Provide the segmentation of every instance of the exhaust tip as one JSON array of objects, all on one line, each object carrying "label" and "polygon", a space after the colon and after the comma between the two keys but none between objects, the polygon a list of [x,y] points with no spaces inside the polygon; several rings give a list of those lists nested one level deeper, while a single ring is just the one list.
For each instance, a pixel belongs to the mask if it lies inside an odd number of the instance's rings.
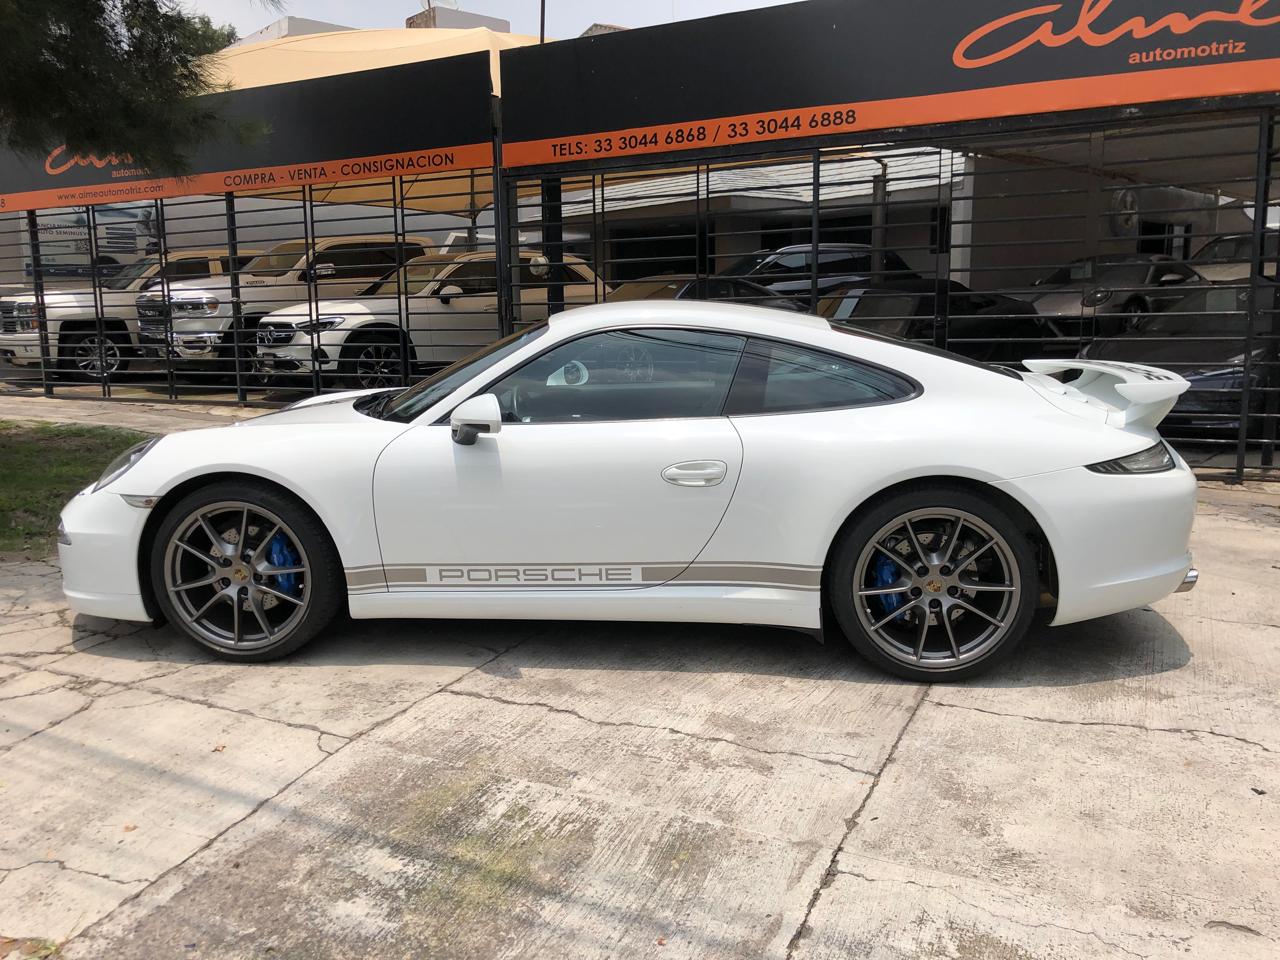
[{"label": "exhaust tip", "polygon": [[1191,591],[1198,584],[1199,573],[1196,568],[1190,568],[1187,572],[1175,592],[1182,593]]}]

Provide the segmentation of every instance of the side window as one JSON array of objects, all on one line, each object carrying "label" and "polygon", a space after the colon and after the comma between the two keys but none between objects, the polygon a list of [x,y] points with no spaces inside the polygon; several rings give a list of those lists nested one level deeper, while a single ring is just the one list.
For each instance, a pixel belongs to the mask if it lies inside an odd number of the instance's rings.
[{"label": "side window", "polygon": [[825,251],[819,253],[819,271],[822,275],[845,274],[866,274],[871,272],[872,266],[872,258],[869,252],[855,251]]},{"label": "side window", "polygon": [[455,286],[460,288],[465,296],[484,295],[497,295],[496,265],[494,259],[478,259],[459,263],[445,276],[441,278],[440,287]]},{"label": "side window", "polygon": [[210,263],[207,259],[193,259],[172,260],[167,266],[166,273],[168,280],[179,280],[202,279],[208,278],[211,274]]},{"label": "side window", "polygon": [[634,329],[593,334],[553,348],[495,384],[489,391],[497,395],[505,423],[591,422],[706,417],[720,416],[745,342],[744,337],[701,331],[661,329]]},{"label": "side window", "polygon": [[792,345],[752,339],[745,349],[725,411],[729,415],[743,415],[814,411],[853,407],[902,399],[912,395],[915,389],[910,382],[898,376],[851,359]]},{"label": "side window", "polygon": [[337,269],[333,279],[379,279],[395,266],[395,248],[391,246],[363,244],[338,244],[317,252],[314,256],[314,263],[319,264],[331,264]]}]

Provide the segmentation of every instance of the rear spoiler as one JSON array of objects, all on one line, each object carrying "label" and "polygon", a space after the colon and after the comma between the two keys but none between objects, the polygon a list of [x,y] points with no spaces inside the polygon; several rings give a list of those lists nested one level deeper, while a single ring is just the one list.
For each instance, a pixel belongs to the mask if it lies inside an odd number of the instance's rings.
[{"label": "rear spoiler", "polygon": [[1023,361],[1023,365],[1034,374],[1046,375],[1079,370],[1082,375],[1069,383],[1052,382],[1064,395],[1105,410],[1107,424],[1118,427],[1137,425],[1155,428],[1174,406],[1179,396],[1189,389],[1190,385],[1186,379],[1170,371],[1146,365],[1092,360],[1056,360],[1039,359]]}]

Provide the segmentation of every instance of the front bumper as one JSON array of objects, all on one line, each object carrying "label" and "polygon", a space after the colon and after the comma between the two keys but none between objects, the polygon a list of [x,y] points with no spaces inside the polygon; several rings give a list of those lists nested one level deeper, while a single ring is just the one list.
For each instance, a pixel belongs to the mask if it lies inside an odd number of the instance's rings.
[{"label": "front bumper", "polygon": [[18,366],[27,365],[34,365],[40,363],[40,345],[38,333],[23,333],[19,334],[7,334],[0,338],[0,358]]},{"label": "front bumper", "polygon": [[1196,503],[1196,484],[1193,474],[1175,453],[1176,469],[1161,473],[1129,476],[1097,474],[1081,467],[994,484],[1028,508],[1048,538],[1053,551],[1058,580],[1058,603],[1053,625],[1062,625],[1143,607],[1185,587],[1192,565],[1189,543]]},{"label": "front bumper", "polygon": [[92,492],[91,486],[71,500],[62,512],[58,548],[63,580],[63,591],[72,609],[77,613],[113,619],[148,622],[153,619],[143,599],[138,560],[141,537],[150,511],[130,506],[120,495],[106,491]]},{"label": "front bumper", "polygon": [[274,370],[282,372],[310,371],[313,365],[323,371],[335,370],[348,332],[342,329],[325,330],[317,334],[314,351],[311,334],[299,332],[292,328],[265,322],[259,326],[256,353],[260,369],[266,372]]}]

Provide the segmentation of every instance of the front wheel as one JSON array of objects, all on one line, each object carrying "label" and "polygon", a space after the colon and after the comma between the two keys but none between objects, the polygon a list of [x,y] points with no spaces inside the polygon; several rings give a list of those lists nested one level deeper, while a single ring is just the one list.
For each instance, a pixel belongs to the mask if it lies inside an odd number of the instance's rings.
[{"label": "front wheel", "polygon": [[402,340],[394,334],[381,332],[361,332],[358,328],[349,335],[347,344],[342,348],[338,369],[338,380],[342,389],[375,389],[402,385],[402,361],[404,345]]},{"label": "front wheel", "polygon": [[939,486],[914,488],[880,502],[855,521],[842,535],[828,573],[826,588],[838,620],[850,643],[869,660],[904,678],[925,682],[959,680],[984,672],[1011,655],[1028,630],[1039,599],[1036,553],[1024,529],[999,505],[964,488]]},{"label": "front wheel", "polygon": [[84,332],[66,334],[60,337],[58,364],[64,374],[74,379],[98,381],[108,378],[127,369],[128,361],[124,355],[127,338],[107,333]]},{"label": "front wheel", "polygon": [[200,489],[179,501],[160,523],[150,561],[153,590],[168,621],[219,658],[241,662],[273,660],[296,650],[327,625],[338,610],[345,591],[341,564],[326,530],[310,510],[291,497],[261,484],[224,482]]}]

